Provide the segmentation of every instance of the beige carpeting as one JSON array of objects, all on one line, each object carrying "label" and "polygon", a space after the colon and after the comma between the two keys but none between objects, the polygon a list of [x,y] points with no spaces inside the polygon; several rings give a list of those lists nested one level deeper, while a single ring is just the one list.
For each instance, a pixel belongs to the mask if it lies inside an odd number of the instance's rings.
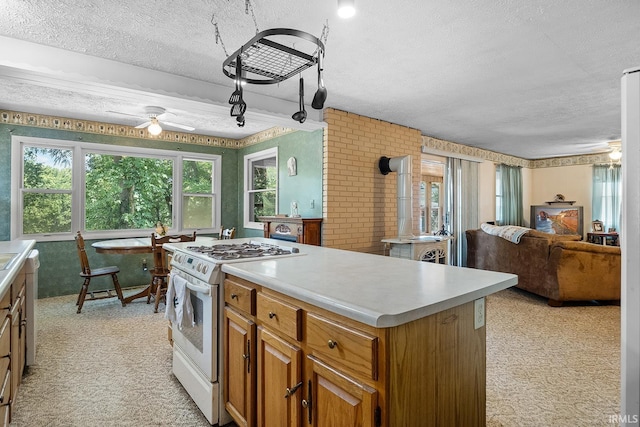
[{"label": "beige carpeting", "polygon": [[[171,351],[166,338],[166,321],[141,299],[122,308],[115,299],[86,302],[81,315],[75,313],[75,295],[38,300],[38,347],[36,364],[30,368],[19,391],[12,426],[208,426],[207,422],[171,373]],[[619,412],[619,357],[620,309],[616,306],[574,306],[551,308],[542,300],[517,290],[508,290],[489,297],[487,303],[487,425],[492,427],[531,426],[610,426],[609,417]]]}]

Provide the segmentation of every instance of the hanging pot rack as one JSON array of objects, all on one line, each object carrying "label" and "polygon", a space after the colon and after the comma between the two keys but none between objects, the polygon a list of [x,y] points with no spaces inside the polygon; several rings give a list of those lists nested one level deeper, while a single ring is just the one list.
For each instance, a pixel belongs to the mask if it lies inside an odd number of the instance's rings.
[{"label": "hanging pot rack", "polygon": [[[276,84],[288,79],[317,64],[319,60],[319,56],[324,54],[325,47],[321,40],[310,34],[299,30],[284,28],[275,28],[259,32],[250,40],[229,56],[223,63],[223,73],[230,78],[235,80],[238,78],[236,70],[236,61],[239,56],[241,57],[242,78],[246,83],[267,85],[268,84]],[[296,39],[301,39],[311,43],[312,48],[309,53],[295,48]],[[293,38],[293,48],[282,44],[280,40],[286,37]]]}]

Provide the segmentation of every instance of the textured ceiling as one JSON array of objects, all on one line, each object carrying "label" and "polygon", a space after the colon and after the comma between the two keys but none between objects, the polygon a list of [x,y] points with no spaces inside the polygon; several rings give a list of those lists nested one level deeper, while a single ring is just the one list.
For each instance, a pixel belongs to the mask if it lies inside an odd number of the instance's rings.
[{"label": "textured ceiling", "polygon": [[[493,0],[397,0],[356,0],[357,16],[345,21],[336,17],[336,1],[290,0],[251,0],[259,30],[281,27],[298,29],[319,36],[328,22],[324,80],[329,93],[325,106],[412,127],[426,135],[531,159],[605,151],[607,140],[620,139],[620,78],[624,69],[640,65],[640,0]],[[308,121],[302,126],[290,118],[298,109],[298,81],[294,78],[277,85],[246,86],[247,126],[238,128],[229,113],[228,97],[234,89],[232,81],[221,72],[226,50],[230,54],[255,35],[256,27],[250,13],[245,13],[245,0],[142,1],[72,0],[3,0],[0,7],[0,108],[133,125],[145,120],[108,111],[144,116],[144,106],[160,105],[172,113],[166,120],[195,127],[198,134],[241,138],[276,125],[311,130],[322,126],[320,113],[309,106],[316,88],[316,72],[313,68],[304,72]],[[217,44],[211,15],[218,24],[222,42]]]}]

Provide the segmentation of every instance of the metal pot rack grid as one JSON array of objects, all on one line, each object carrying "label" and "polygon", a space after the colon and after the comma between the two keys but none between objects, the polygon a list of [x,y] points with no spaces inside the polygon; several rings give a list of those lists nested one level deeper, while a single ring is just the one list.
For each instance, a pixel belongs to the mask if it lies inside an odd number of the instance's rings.
[{"label": "metal pot rack grid", "polygon": [[[260,32],[226,59],[223,63],[223,73],[232,79],[237,79],[236,72],[236,58],[241,55],[242,78],[246,83],[267,85],[268,84],[276,84],[288,79],[317,64],[319,55],[324,55],[324,45],[320,39],[308,33],[299,30],[282,28],[275,28]],[[285,45],[280,42],[284,35],[293,39],[294,48],[296,40],[302,39],[311,44],[313,50],[309,49],[310,53],[305,52]]]}]

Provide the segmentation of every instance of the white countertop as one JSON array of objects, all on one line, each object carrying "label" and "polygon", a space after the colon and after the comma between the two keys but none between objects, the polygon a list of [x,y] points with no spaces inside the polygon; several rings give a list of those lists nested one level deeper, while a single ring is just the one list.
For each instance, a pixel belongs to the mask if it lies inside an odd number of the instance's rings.
[{"label": "white countertop", "polygon": [[13,240],[11,241],[4,241],[0,242],[0,254],[17,254],[6,267],[0,271],[0,296],[4,294],[7,289],[11,284],[20,270],[28,256],[31,250],[35,246],[36,240]]},{"label": "white countertop", "polygon": [[518,284],[516,275],[423,262],[287,242],[287,245],[299,247],[304,256],[227,264],[223,264],[222,271],[256,283],[265,287],[360,322],[376,327],[394,327],[477,299]]}]

